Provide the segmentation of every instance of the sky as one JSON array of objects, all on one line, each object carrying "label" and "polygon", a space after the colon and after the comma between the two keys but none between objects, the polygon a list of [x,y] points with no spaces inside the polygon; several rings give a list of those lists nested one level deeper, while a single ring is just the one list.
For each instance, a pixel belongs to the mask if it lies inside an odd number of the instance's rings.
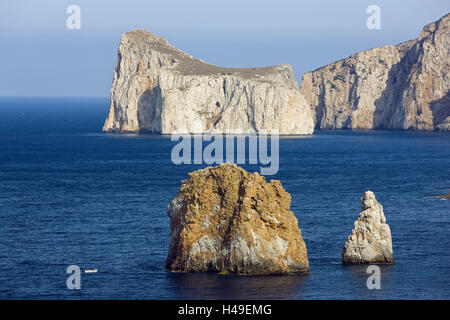
[{"label": "sky", "polygon": [[[384,45],[395,44],[416,38],[423,27],[450,12],[450,0],[411,0],[407,1],[363,0],[320,1],[272,0],[247,1],[243,0],[216,1],[212,0],[169,1],[137,0],[118,1],[88,0],[28,0],[0,0],[0,96],[109,96],[120,35],[132,29],[144,29],[164,37],[173,45],[199,59],[225,67],[254,67],[287,63],[293,66],[296,79],[300,82],[302,74],[348,56],[353,53]],[[80,29],[67,29],[66,22],[70,15],[65,12],[70,5],[78,5],[81,11]],[[370,15],[366,11],[369,5],[377,5],[380,9],[380,29],[369,30],[365,23]]]}]

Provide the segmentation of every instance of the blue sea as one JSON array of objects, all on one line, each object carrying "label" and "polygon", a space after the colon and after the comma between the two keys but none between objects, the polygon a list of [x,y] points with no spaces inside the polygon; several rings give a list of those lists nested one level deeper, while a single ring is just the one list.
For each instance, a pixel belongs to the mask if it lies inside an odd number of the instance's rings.
[{"label": "blue sea", "polygon": [[[207,274],[176,274],[165,271],[165,261],[168,250],[170,231],[166,209],[168,204],[176,195],[181,182],[190,172],[206,165],[173,165],[170,154],[174,144],[167,135],[115,135],[102,133],[101,129],[108,110],[108,98],[23,98],[1,97],[0,102],[0,299],[388,299],[450,299],[450,201],[431,196],[450,192],[450,134],[433,132],[373,131],[316,131],[314,135],[302,137],[283,137],[280,141],[280,168],[278,174],[266,178],[281,180],[283,186],[292,196],[291,209],[298,219],[307,248],[311,269],[310,274],[283,276],[242,276]],[[391,228],[396,265],[381,265],[381,289],[367,289],[367,266],[343,266],[340,261],[342,248],[359,214],[359,200],[365,190],[372,190],[384,208],[386,219]],[[81,273],[81,290],[69,290],[66,285],[68,265],[77,265],[82,269],[98,269],[98,273]],[[247,170],[256,171],[260,167],[243,165]]]}]

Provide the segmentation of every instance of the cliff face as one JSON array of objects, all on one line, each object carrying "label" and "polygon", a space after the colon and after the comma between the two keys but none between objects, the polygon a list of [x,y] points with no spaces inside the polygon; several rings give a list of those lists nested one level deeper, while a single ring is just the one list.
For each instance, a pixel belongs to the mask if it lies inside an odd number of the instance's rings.
[{"label": "cliff face", "polygon": [[169,251],[166,266],[169,270],[179,272],[210,272],[265,275],[307,272],[309,268],[306,246],[302,238],[297,219],[290,210],[291,197],[283,188],[279,180],[273,180],[269,183],[257,173],[250,173],[233,164],[222,164],[216,167],[210,167],[190,173],[189,179],[183,182],[176,198],[170,203],[167,211],[172,231]]},{"label": "cliff face", "polygon": [[301,91],[307,102],[315,108],[315,120],[317,128],[334,129],[346,128],[355,129],[372,129],[376,128],[430,130],[448,130],[450,111],[450,13],[439,20],[424,27],[418,38],[395,46],[386,46],[355,54],[347,58],[305,74],[301,83]]},{"label": "cliff face", "polygon": [[386,46],[355,54],[347,58],[305,74],[299,90],[290,65],[283,65],[260,68],[221,68],[196,59],[172,46],[164,39],[142,30],[134,30],[123,35],[120,42],[111,93],[110,113],[102,129],[107,132],[205,133],[257,133],[263,130],[277,129],[280,134],[311,134],[315,128],[336,129],[344,128],[357,129],[379,129],[450,130],[450,13],[439,20],[424,27],[418,38],[395,46]]},{"label": "cliff face", "polygon": [[224,132],[245,133],[256,133],[262,130],[278,129],[280,134],[312,134],[314,127],[313,111],[300,93],[290,65],[246,69],[234,68],[221,68],[196,59],[172,46],[164,39],[142,30],[134,30],[123,35],[120,42],[111,92],[110,112],[102,130],[108,132],[151,132],[167,134],[172,133],[219,133]]}]

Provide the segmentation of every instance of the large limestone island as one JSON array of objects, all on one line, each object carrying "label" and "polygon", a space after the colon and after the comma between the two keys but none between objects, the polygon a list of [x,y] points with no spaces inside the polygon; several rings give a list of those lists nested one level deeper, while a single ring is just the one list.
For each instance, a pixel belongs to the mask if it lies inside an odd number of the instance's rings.
[{"label": "large limestone island", "polygon": [[257,133],[263,130],[277,129],[280,134],[311,134],[315,128],[332,129],[389,129],[450,131],[450,31],[450,14],[424,27],[418,38],[395,46],[389,45],[354,54],[349,57],[303,75],[300,90],[289,64],[260,68],[221,68],[196,59],[172,46],[164,39],[142,30],[134,30],[123,35],[120,42],[111,93],[110,112],[103,128],[104,132],[205,133],[233,132],[238,133]]},{"label": "large limestone island", "polygon": [[167,212],[170,218],[171,236],[166,266],[170,270],[176,272],[209,272],[254,275],[283,274],[308,272],[309,266],[306,247],[296,218],[290,208],[291,196],[283,188],[279,180],[273,180],[269,183],[257,173],[249,173],[236,165],[225,163],[215,167],[209,167],[189,173],[189,180],[183,181],[177,196],[169,205]]},{"label": "large limestone island", "polygon": [[156,36],[144,30],[134,30],[123,35],[120,41],[111,94],[110,112],[102,131],[121,133],[127,132],[180,133],[258,133],[264,130],[277,130],[281,134],[310,134],[314,131],[313,112],[300,93],[291,66],[286,64],[261,68],[222,68],[196,59],[170,45],[164,38]]},{"label": "large limestone island", "polygon": [[331,129],[347,128],[352,129],[392,129],[435,130],[450,131],[450,13],[439,20],[424,27],[417,39],[405,42],[395,46],[389,45],[355,54],[347,58],[305,74],[301,83],[301,92],[309,104],[314,108],[316,115],[315,122],[318,128]]}]

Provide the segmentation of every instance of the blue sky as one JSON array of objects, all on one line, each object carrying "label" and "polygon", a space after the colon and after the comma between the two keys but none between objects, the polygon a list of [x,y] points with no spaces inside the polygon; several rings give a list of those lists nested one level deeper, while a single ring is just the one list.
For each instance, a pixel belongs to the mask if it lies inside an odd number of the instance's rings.
[{"label": "blue sky", "polygon": [[[417,37],[423,26],[450,12],[450,0],[374,1],[357,0],[337,1],[309,1],[267,0],[251,1],[237,0],[217,1],[210,0],[170,1],[137,1],[54,0],[30,1],[16,0],[0,2],[0,62],[2,73],[0,80],[0,95],[17,96],[109,96],[118,43],[121,34],[132,29],[141,28],[163,36],[172,44],[196,57],[218,65],[234,67],[260,66],[290,63],[299,82],[303,73],[345,57],[355,52],[389,44],[395,44]],[[381,8],[381,30],[370,30],[366,28],[366,8],[373,3]],[[66,8],[73,3],[81,8],[81,30],[66,29]]]}]

